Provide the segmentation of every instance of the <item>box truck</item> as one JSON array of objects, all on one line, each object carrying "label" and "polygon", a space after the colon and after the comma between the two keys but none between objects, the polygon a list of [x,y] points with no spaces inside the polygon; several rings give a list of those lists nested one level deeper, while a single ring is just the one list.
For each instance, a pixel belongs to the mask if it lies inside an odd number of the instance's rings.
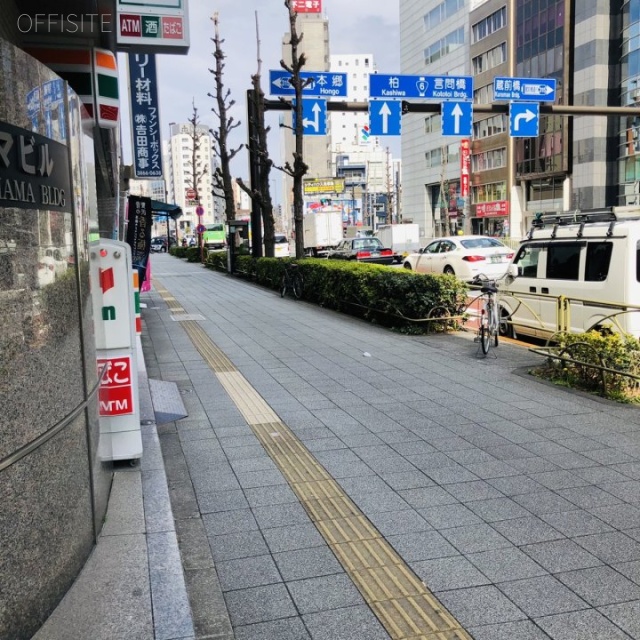
[{"label": "box truck", "polygon": [[329,209],[326,208],[321,211],[306,214],[303,219],[304,233],[304,248],[307,255],[316,257],[326,255],[328,250],[338,245],[343,237],[342,214],[341,210],[337,208]]},{"label": "box truck", "polygon": [[395,262],[401,263],[404,258],[411,253],[418,252],[420,248],[419,235],[419,226],[416,222],[409,224],[390,224],[380,225],[377,230],[375,235],[379,238],[384,246],[393,250]]}]

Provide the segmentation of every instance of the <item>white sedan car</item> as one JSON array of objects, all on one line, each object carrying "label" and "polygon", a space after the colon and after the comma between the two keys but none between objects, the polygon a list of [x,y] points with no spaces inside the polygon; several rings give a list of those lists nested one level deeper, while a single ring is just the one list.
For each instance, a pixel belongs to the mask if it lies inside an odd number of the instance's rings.
[{"label": "white sedan car", "polygon": [[420,273],[441,273],[454,275],[461,280],[470,281],[479,274],[492,278],[497,278],[504,274],[515,252],[495,238],[478,235],[446,237],[435,239],[417,253],[410,254],[405,259],[403,263],[404,268]]}]

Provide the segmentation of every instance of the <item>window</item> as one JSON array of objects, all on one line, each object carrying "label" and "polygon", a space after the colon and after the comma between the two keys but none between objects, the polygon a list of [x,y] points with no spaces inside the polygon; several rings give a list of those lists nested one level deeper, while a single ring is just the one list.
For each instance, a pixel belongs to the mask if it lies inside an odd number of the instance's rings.
[{"label": "window", "polygon": [[440,166],[442,162],[442,153],[440,148],[437,148],[430,151],[425,154],[426,164],[427,168],[430,168]]},{"label": "window", "polygon": [[585,280],[599,282],[607,280],[612,252],[613,243],[609,242],[589,242],[587,246],[585,276]]},{"label": "window", "polygon": [[542,247],[538,245],[528,245],[522,247],[519,251],[513,263],[519,267],[519,274],[523,277],[537,278],[538,265],[541,253]]},{"label": "window", "polygon": [[477,43],[500,29],[506,27],[506,7],[502,7],[502,8],[472,26],[472,43]]},{"label": "window", "polygon": [[492,150],[472,155],[471,162],[473,171],[484,171],[506,166],[507,152],[506,148],[500,148],[498,149]]},{"label": "window", "polygon": [[453,15],[460,9],[464,8],[464,0],[446,0],[438,5],[424,16],[424,28],[426,32],[438,26],[439,24]]},{"label": "window", "polygon": [[573,280],[578,280],[579,276],[579,271],[580,251],[583,243],[574,243],[569,244],[559,243],[550,243],[547,248],[547,268],[546,277],[550,279]]},{"label": "window", "polygon": [[462,27],[451,32],[424,50],[424,56],[425,64],[429,65],[457,49],[464,44],[464,28]]},{"label": "window", "polygon": [[474,91],[474,102],[477,104],[491,104],[494,100],[494,87],[493,83],[488,85],[483,86]]},{"label": "window", "polygon": [[473,137],[478,139],[500,134],[507,131],[507,116],[504,114],[493,116],[473,123]]},{"label": "window", "polygon": [[425,117],[425,133],[436,133],[441,131],[441,118],[440,114],[433,114]]},{"label": "window", "polygon": [[506,200],[506,182],[499,182],[497,183],[492,183],[475,186],[472,189],[472,201],[474,204],[488,202],[492,202],[500,200]]},{"label": "window", "polygon": [[506,42],[504,42],[492,49],[491,49],[472,59],[472,66],[474,75],[487,71],[507,61],[506,52]]}]

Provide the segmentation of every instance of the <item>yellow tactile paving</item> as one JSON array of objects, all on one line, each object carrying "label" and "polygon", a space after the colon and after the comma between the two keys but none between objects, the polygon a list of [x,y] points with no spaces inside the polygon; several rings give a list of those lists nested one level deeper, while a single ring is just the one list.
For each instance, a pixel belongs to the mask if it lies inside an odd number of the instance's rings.
[{"label": "yellow tactile paving", "polygon": [[[470,636],[434,596],[335,481],[291,430],[281,420],[195,320],[186,320],[182,325],[203,358],[209,365],[267,452],[279,468],[316,526],[370,607],[393,640],[471,640]],[[185,311],[158,281],[154,285],[172,312]]]}]

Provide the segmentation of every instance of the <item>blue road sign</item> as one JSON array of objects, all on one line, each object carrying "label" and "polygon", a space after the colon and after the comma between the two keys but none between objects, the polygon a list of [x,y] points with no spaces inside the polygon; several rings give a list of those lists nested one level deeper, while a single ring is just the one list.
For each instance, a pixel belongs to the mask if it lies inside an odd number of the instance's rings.
[{"label": "blue road sign", "polygon": [[392,135],[400,135],[401,131],[402,109],[402,102],[395,100],[371,100],[369,103],[369,114],[370,134],[375,136]]},{"label": "blue road sign", "polygon": [[[300,72],[301,78],[306,81],[311,80],[303,88],[302,93],[303,97],[321,97],[325,98],[334,97],[347,97],[347,73],[320,72]],[[286,96],[295,96],[295,90],[290,81],[292,76],[289,72],[282,70],[270,70],[270,79],[269,86],[271,95]]]},{"label": "blue road sign", "polygon": [[[326,135],[326,100],[318,99],[302,99],[303,115],[303,135]],[[293,114],[293,126],[295,129],[296,123],[296,114],[294,109]]]},{"label": "blue road sign", "polygon": [[457,136],[470,137],[472,134],[472,102],[449,101],[451,102],[443,102],[441,106],[442,122],[442,134],[445,136]]},{"label": "blue road sign", "polygon": [[509,115],[510,137],[536,137],[539,133],[540,104],[536,102],[535,103],[513,102],[509,104]]},{"label": "blue road sign", "polygon": [[496,77],[494,80],[494,99],[499,100],[513,100],[542,101],[555,102],[556,80],[551,78],[526,78]]},{"label": "blue road sign", "polygon": [[369,94],[371,98],[397,99],[418,98],[453,100],[473,100],[473,78],[469,76],[428,76],[371,74],[369,78]]}]

